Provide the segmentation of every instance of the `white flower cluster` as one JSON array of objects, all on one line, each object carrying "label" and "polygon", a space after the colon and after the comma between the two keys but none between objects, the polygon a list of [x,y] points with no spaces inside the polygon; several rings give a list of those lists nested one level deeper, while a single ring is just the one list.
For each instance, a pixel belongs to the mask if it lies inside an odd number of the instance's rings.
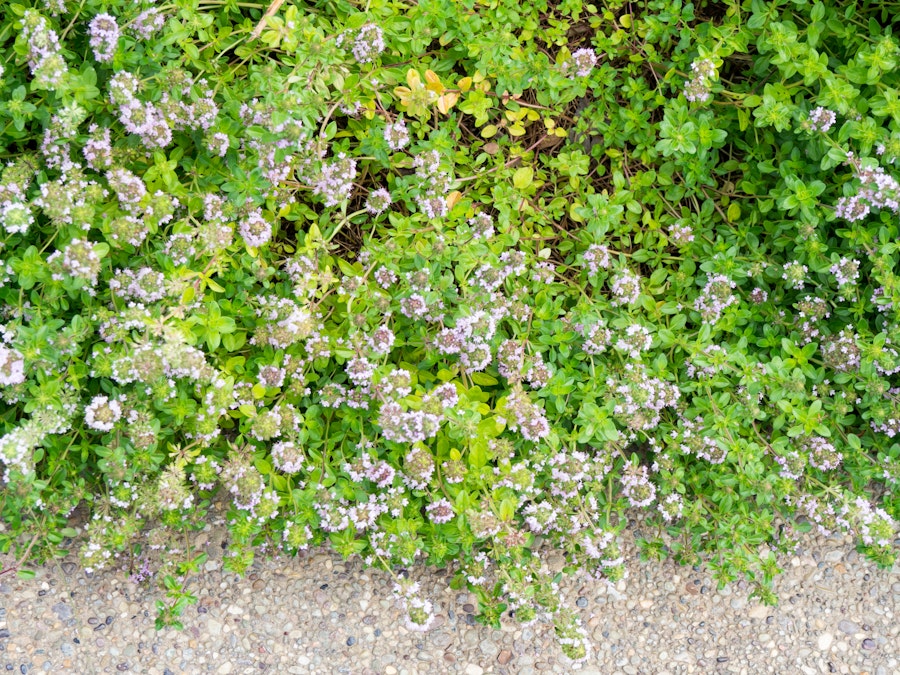
[{"label": "white flower cluster", "polygon": [[89,405],[85,407],[84,414],[84,420],[86,425],[90,428],[97,431],[107,432],[112,430],[117,422],[122,418],[123,413],[121,404],[116,400],[103,395],[99,395],[94,397]]},{"label": "white flower cluster", "polygon": [[9,386],[19,385],[25,381],[24,364],[24,357],[19,351],[12,349],[0,344],[0,385]]},{"label": "white flower cluster", "polygon": [[0,223],[8,234],[24,234],[34,222],[34,217],[30,205],[19,196],[8,198],[0,202]]},{"label": "white flower cluster", "polygon": [[692,79],[685,84],[685,96],[688,101],[693,102],[705,102],[710,99],[712,83],[716,78],[717,74],[716,67],[712,61],[708,58],[692,62],[691,69],[694,75]]},{"label": "white flower cluster", "polygon": [[402,603],[405,612],[404,625],[408,630],[415,632],[426,632],[431,628],[436,618],[432,602],[417,595],[420,589],[418,582],[410,584],[395,584],[393,591]]},{"label": "white flower cluster", "polygon": [[594,50],[587,48],[580,48],[573,53],[570,60],[566,62],[566,68],[571,71],[573,68],[575,77],[585,77],[589,75],[597,64],[597,56]]}]

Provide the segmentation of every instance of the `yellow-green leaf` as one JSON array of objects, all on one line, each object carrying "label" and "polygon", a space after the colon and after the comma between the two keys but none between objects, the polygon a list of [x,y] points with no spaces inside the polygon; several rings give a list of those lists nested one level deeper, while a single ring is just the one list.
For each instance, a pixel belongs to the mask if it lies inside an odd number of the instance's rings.
[{"label": "yellow-green leaf", "polygon": [[516,170],[513,176],[513,183],[516,188],[521,190],[526,188],[532,184],[533,180],[533,169],[530,167],[521,167]]}]

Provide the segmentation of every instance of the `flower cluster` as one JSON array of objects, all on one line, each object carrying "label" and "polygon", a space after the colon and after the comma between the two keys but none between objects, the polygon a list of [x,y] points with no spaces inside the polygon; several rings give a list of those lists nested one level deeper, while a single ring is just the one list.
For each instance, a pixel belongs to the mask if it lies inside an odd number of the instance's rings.
[{"label": "flower cluster", "polygon": [[[380,27],[374,24],[369,23],[362,26],[357,32],[352,44],[352,52],[355,59],[361,64],[373,62],[381,53],[385,49],[385,45],[383,32]],[[339,47],[342,43],[343,34],[338,41]]]},{"label": "flower cluster", "polygon": [[68,74],[68,67],[62,55],[58,35],[51,27],[48,20],[32,9],[27,9],[24,14],[22,22],[23,26],[21,36],[25,42],[27,50],[27,61],[33,77],[35,86],[52,90],[61,85],[63,80]]},{"label": "flower cluster", "polygon": [[140,81],[132,74],[125,70],[117,72],[110,80],[108,86],[110,98],[117,107],[119,121],[129,133],[139,136],[145,147],[152,150],[167,147],[172,141],[172,128],[160,109],[152,103],[140,101],[137,97],[140,87]]},{"label": "flower cluster", "polygon": [[588,77],[596,65],[597,61],[597,56],[595,51],[589,48],[581,48],[572,53],[571,57],[565,64],[565,70],[568,72],[574,72],[574,76],[579,77]]},{"label": "flower cluster", "polygon": [[845,257],[841,257],[839,261],[835,263],[829,268],[829,272],[833,275],[837,283],[842,294],[846,297],[847,293],[854,287],[859,277],[859,270],[860,264],[858,260],[852,259]]},{"label": "flower cluster", "polygon": [[90,37],[90,45],[96,60],[103,63],[112,61],[120,35],[120,29],[114,17],[104,13],[95,16],[91,21],[88,28],[88,33]]},{"label": "flower cluster", "polygon": [[820,106],[812,110],[809,114],[807,122],[810,130],[823,133],[827,133],[834,124],[836,120],[836,114],[832,111]]},{"label": "flower cluster", "polygon": [[526,440],[537,442],[547,437],[551,430],[549,422],[541,409],[532,402],[519,384],[514,384],[507,400],[506,408],[513,418],[508,423],[510,430],[519,431]]},{"label": "flower cluster", "polygon": [[269,242],[272,236],[272,225],[264,218],[260,209],[254,209],[242,219],[239,224],[238,230],[241,235],[248,246],[258,248]]},{"label": "flower cluster", "polygon": [[823,471],[827,471],[835,469],[841,464],[843,457],[829,440],[820,436],[813,436],[804,440],[801,445],[807,454],[809,463],[812,466]]},{"label": "flower cluster", "polygon": [[641,291],[640,282],[640,276],[628,269],[623,269],[614,275],[610,283],[610,289],[612,293],[612,304],[615,306],[622,306],[634,304],[638,300]]},{"label": "flower cluster", "polygon": [[111,431],[122,417],[123,413],[122,408],[119,402],[104,395],[94,396],[91,402],[84,410],[84,420],[86,425],[93,430],[105,432]]},{"label": "flower cluster", "polygon": [[395,584],[393,591],[403,606],[404,614],[404,625],[408,630],[416,632],[427,632],[435,622],[436,615],[431,601],[418,596],[420,588],[418,583],[401,583]]},{"label": "flower cluster", "polygon": [[639,363],[625,363],[623,377],[608,380],[607,384],[616,395],[616,402],[613,413],[620,418],[625,425],[632,429],[645,431],[655,428],[660,422],[662,410],[667,407],[673,407],[677,404],[681,393],[677,385],[665,382],[659,378],[651,376],[644,365]]},{"label": "flower cluster", "polygon": [[325,206],[330,207],[337,206],[350,198],[353,187],[353,182],[357,173],[357,165],[356,160],[350,158],[344,153],[339,153],[333,161],[323,163],[318,177],[313,186],[313,192],[324,200]]},{"label": "flower cluster", "polygon": [[856,166],[860,184],[855,194],[840,198],[835,207],[835,216],[852,222],[862,221],[873,209],[888,209],[895,213],[900,213],[900,184],[894,177],[887,174],[882,167],[864,168]]},{"label": "flower cluster", "polygon": [[416,171],[416,176],[420,182],[420,193],[416,200],[420,211],[431,219],[441,218],[447,215],[448,209],[446,194],[450,184],[450,175],[441,169],[441,156],[435,149],[414,156],[413,165]]},{"label": "flower cluster", "polygon": [[60,282],[66,278],[80,281],[91,287],[96,284],[101,265],[101,259],[93,243],[80,239],[74,238],[61,250],[54,251],[47,259],[48,266],[52,271],[52,278]]},{"label": "flower cluster", "polygon": [[636,466],[632,464],[628,464],[622,476],[621,481],[623,489],[623,493],[628,500],[632,507],[638,508],[650,505],[655,500],[656,494],[656,487],[649,479],[646,466]]},{"label": "flower cluster", "polygon": [[408,145],[410,139],[408,130],[405,122],[402,117],[392,123],[385,125],[384,138],[390,149],[394,151],[399,151]]},{"label": "flower cluster", "polygon": [[583,255],[584,264],[587,266],[588,272],[591,276],[597,275],[601,269],[608,269],[610,266],[610,255],[607,247],[595,244],[591,244]]},{"label": "flower cluster", "polygon": [[365,206],[366,211],[372,215],[378,215],[387,209],[392,203],[392,198],[390,192],[385,188],[377,188],[369,193]]},{"label": "flower cluster", "polygon": [[727,308],[737,303],[737,299],[731,291],[736,287],[735,282],[724,276],[719,274],[710,276],[705,286],[695,301],[694,307],[700,314],[704,322],[712,324],[716,323]]},{"label": "flower cluster", "polygon": [[708,58],[695,61],[691,64],[691,68],[693,75],[692,79],[686,83],[684,93],[687,100],[691,102],[698,102],[702,103],[708,101],[711,97],[711,92],[712,84],[717,77],[717,70],[712,60]]},{"label": "flower cluster", "polygon": [[8,348],[4,345],[0,343],[0,385],[7,386],[12,386],[20,384],[25,381],[25,377],[24,368],[25,364],[23,355],[15,349]]},{"label": "flower cluster", "polygon": [[808,267],[797,261],[792,261],[783,265],[782,279],[787,282],[788,287],[797,290],[802,290],[805,282],[808,271]]}]

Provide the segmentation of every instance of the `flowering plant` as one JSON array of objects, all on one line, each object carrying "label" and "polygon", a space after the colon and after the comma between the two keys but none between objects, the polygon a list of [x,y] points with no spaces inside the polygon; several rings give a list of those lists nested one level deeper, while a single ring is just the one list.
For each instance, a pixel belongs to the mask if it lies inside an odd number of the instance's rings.
[{"label": "flowering plant", "polygon": [[[626,574],[617,539],[633,513],[641,514],[643,553],[709,564],[722,585],[743,574],[767,603],[778,560],[804,529],[853,532],[862,551],[885,566],[894,562],[900,452],[900,285],[896,274],[898,185],[891,171],[900,150],[897,63],[900,47],[876,7],[652,0],[636,16],[619,0],[598,7],[575,0],[553,7],[502,0],[490,16],[454,3],[303,4],[184,0],[174,4],[44,0],[13,5],[0,21],[0,107],[8,121],[0,134],[0,429],[0,547],[25,559],[64,555],[76,534],[86,569],[138,562],[137,579],[160,578],[175,604],[159,609],[165,625],[193,598],[178,584],[203,558],[179,547],[172,531],[196,528],[216,501],[229,511],[228,569],[241,573],[258,554],[292,553],[323,543],[385,569],[419,562],[455,566],[455,583],[477,593],[482,621],[552,619],[566,655],[583,660],[589,648],[577,618],[565,605],[547,556],[561,548],[566,570],[613,582]],[[415,586],[398,580],[396,591],[412,630],[428,630],[436,608]]]}]

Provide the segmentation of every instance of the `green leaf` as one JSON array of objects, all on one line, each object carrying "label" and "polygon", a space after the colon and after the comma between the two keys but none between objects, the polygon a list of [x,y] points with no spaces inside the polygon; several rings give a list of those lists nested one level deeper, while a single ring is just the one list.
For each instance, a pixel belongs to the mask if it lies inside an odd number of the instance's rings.
[{"label": "green leaf", "polygon": [[513,178],[513,184],[517,189],[524,190],[532,184],[533,178],[533,169],[530,167],[521,167],[515,171]]}]

